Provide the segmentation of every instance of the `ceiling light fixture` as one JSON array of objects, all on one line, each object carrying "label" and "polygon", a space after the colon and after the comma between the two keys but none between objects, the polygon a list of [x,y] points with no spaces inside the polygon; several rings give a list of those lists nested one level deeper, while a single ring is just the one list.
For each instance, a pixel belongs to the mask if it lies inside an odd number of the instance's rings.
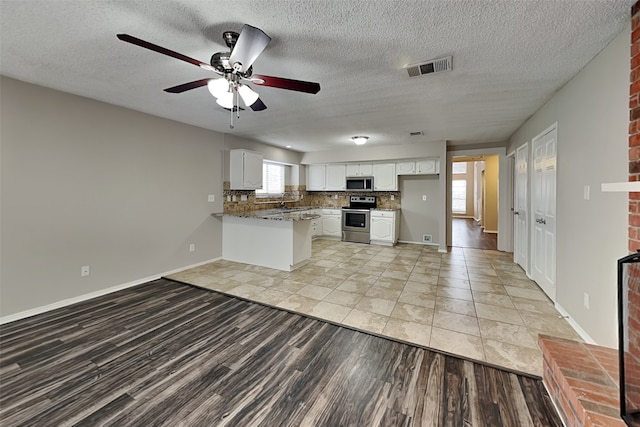
[{"label": "ceiling light fixture", "polygon": [[364,145],[367,141],[370,138],[367,136],[355,136],[350,139],[357,145]]},{"label": "ceiling light fixture", "polygon": [[222,94],[217,98],[216,103],[224,108],[231,109],[235,108],[234,107],[234,100],[233,93],[231,92],[226,92]]},{"label": "ceiling light fixture", "polygon": [[250,106],[254,104],[258,99],[259,95],[249,87],[245,85],[238,85],[238,92],[246,106]]},{"label": "ceiling light fixture", "polygon": [[223,78],[219,79],[214,79],[210,80],[207,84],[208,89],[212,96],[218,98],[229,92],[229,83],[226,79]]}]

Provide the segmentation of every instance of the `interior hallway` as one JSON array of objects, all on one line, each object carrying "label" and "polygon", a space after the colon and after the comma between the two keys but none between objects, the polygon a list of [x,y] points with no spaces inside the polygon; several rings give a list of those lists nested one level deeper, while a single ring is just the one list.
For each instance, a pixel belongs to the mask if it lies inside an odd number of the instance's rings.
[{"label": "interior hallway", "polygon": [[452,220],[452,247],[473,248],[491,250],[497,250],[497,233],[484,233],[482,229],[473,218],[454,218]]}]

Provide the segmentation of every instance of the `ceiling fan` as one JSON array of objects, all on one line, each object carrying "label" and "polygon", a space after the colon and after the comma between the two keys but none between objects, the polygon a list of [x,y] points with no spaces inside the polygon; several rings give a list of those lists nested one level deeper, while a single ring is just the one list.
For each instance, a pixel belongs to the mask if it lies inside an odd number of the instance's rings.
[{"label": "ceiling fan", "polygon": [[245,24],[240,33],[229,31],[223,32],[223,38],[230,51],[214,53],[211,58],[209,64],[143,40],[127,34],[118,34],[117,39],[187,62],[203,69],[217,73],[221,78],[207,78],[186,83],[165,89],[168,93],[180,93],[207,85],[211,94],[217,98],[217,103],[222,107],[231,111],[232,115],[230,127],[233,128],[233,112],[239,114],[240,108],[238,98],[242,99],[244,105],[255,111],[262,111],[268,107],[261,101],[258,94],[249,87],[247,83],[314,94],[318,93],[321,86],[317,83],[271,76],[253,74],[252,64],[268,45],[271,39],[268,35],[258,28]]}]

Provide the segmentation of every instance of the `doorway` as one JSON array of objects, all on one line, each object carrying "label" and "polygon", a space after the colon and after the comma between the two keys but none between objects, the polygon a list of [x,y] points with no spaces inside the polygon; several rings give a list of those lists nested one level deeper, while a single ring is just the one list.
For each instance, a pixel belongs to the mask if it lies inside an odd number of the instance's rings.
[{"label": "doorway", "polygon": [[[487,200],[490,189],[497,188],[497,156],[486,156],[482,155],[473,157],[454,157],[451,169],[451,195],[450,200],[451,222],[451,246],[456,247],[471,248],[493,250],[497,250],[497,199],[493,202]],[[493,179],[492,172],[488,172],[487,168],[494,168],[495,165],[495,184],[487,181],[487,173]],[[487,229],[488,224],[493,224],[494,230]]]}]

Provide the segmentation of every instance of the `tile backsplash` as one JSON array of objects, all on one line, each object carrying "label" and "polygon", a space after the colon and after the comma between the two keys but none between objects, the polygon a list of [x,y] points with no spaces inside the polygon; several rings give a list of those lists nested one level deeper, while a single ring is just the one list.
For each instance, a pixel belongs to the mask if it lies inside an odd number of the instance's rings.
[{"label": "tile backsplash", "polygon": [[306,186],[285,186],[285,197],[271,198],[256,197],[255,190],[230,190],[229,182],[225,182],[223,193],[223,213],[241,213],[259,210],[278,208],[283,199],[287,207],[339,208],[349,205],[349,197],[353,195],[359,195],[376,196],[378,208],[383,209],[400,209],[401,195],[400,191],[392,192],[369,192],[365,193],[340,191],[334,192],[306,192]]}]

